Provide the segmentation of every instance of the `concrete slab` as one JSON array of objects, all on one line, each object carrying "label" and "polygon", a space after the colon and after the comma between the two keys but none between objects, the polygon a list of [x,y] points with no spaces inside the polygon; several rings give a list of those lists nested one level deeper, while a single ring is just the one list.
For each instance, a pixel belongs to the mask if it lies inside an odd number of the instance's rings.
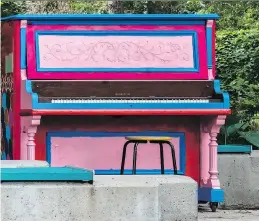
[{"label": "concrete slab", "polygon": [[1,187],[2,194],[1,197],[2,202],[1,207],[3,221],[25,220],[28,221],[44,221],[48,220],[55,221],[125,221],[177,221],[181,220],[192,221],[197,221],[198,217],[197,192],[197,183],[189,177],[169,175],[163,175],[153,176],[149,175],[143,176],[139,175],[109,176],[100,176],[95,176],[94,185],[83,183],[58,183],[54,182],[48,183],[44,182],[24,183],[3,183]]},{"label": "concrete slab", "polygon": [[0,161],[0,168],[16,168],[33,167],[49,167],[49,166],[48,162],[44,161],[32,160],[4,160]]},{"label": "concrete slab", "polygon": [[221,184],[225,194],[225,199],[223,204],[221,204],[221,208],[228,209],[259,209],[259,155],[259,151],[253,151],[251,155],[247,154],[219,154],[219,176]]}]

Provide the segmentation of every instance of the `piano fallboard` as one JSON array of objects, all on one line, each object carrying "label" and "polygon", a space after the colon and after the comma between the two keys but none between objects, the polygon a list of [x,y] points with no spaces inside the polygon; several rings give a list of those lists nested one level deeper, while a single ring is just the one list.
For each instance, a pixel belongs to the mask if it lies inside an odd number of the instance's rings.
[{"label": "piano fallboard", "polygon": [[208,98],[214,95],[214,81],[31,81],[32,92],[38,94],[39,98],[54,98],[58,97],[69,98],[84,98],[88,97],[105,98],[142,98],[157,97],[164,98],[162,97],[181,98]]},{"label": "piano fallboard", "polygon": [[219,81],[133,81],[38,81],[33,81],[27,80],[26,85],[27,92],[31,94],[32,100],[32,109],[47,110],[122,110],[163,110],[186,109],[228,109],[228,95],[220,91],[219,85]]}]

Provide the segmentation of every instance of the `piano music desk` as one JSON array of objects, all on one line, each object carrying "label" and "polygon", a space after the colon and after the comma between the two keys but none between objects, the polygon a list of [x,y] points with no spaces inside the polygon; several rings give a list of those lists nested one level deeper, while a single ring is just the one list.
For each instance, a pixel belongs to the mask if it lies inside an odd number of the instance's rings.
[{"label": "piano music desk", "polygon": [[[211,207],[214,212],[218,202],[223,202],[223,191],[220,186],[217,165],[217,135],[227,116],[231,112],[228,92],[220,90],[220,81],[216,80],[215,43],[215,26],[218,15],[213,14],[205,15],[121,15],[17,15],[1,19],[2,54],[1,61],[2,74],[1,97],[1,107],[2,141],[1,159],[46,160],[53,166],[72,165],[96,170],[96,174],[119,174],[121,154],[125,136],[169,136],[176,149],[177,173],[191,177],[199,183],[199,201],[212,202]],[[159,155],[152,146],[141,147],[139,149],[137,174],[160,174]],[[165,151],[165,174],[172,174],[172,168],[169,162],[170,154]],[[131,163],[126,161],[126,173],[131,173]],[[149,158],[145,157],[142,151],[149,151]]]}]

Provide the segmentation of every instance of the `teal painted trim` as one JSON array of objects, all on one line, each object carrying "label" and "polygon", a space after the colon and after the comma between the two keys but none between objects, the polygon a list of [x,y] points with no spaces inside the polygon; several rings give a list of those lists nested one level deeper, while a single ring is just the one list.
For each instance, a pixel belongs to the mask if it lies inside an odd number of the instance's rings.
[{"label": "teal painted trim", "polygon": [[214,89],[216,94],[221,94],[223,97],[223,108],[225,109],[229,109],[230,107],[230,98],[228,93],[227,92],[223,92],[220,87],[220,80],[214,80]]},{"label": "teal painted trim", "polygon": [[[198,45],[198,41],[197,32],[195,31],[184,30],[180,31],[149,31],[145,30],[141,31],[106,31],[108,30],[102,31],[85,31],[72,30],[68,31],[35,31],[36,55],[36,66],[38,72],[188,72],[196,74],[199,72],[199,60]],[[129,36],[164,36],[168,37],[173,36],[192,36],[193,55],[194,67],[192,68],[148,68],[150,67],[144,68],[41,68],[40,63],[39,38],[40,35],[48,35],[71,36]]]},{"label": "teal painted trim", "polygon": [[207,27],[206,30],[206,40],[207,52],[207,56],[208,68],[211,69],[212,67],[212,29],[211,27]]},{"label": "teal painted trim", "polygon": [[33,93],[32,96],[32,103],[33,109],[54,110],[52,109],[63,110],[67,109],[80,110],[102,109],[116,109],[120,110],[127,109],[167,109],[199,109],[197,110],[206,109],[225,109],[223,105],[224,104],[219,102],[211,103],[90,103],[92,104],[86,103],[39,103],[38,101],[38,97],[37,95]]},{"label": "teal painted trim", "polygon": [[35,20],[33,21],[40,20],[121,20],[125,19],[130,20],[185,20],[209,20],[218,19],[220,15],[214,14],[48,14],[28,15],[30,14],[25,15],[17,14],[19,15],[14,15],[2,18],[1,17],[1,21],[8,20]]},{"label": "teal painted trim", "polygon": [[20,37],[21,44],[20,47],[20,57],[21,55],[20,61],[21,69],[26,69],[26,59],[27,61],[26,56],[26,28],[21,28]]},{"label": "teal painted trim", "polygon": [[222,189],[205,188],[199,188],[198,191],[198,201],[213,202],[224,202],[224,190]]},{"label": "teal painted trim", "polygon": [[[176,172],[181,175],[185,174],[186,168],[186,150],[185,137],[185,133],[179,132],[168,132],[154,131],[132,132],[93,132],[67,131],[63,131],[61,132],[48,132],[46,138],[46,151],[47,155],[46,159],[50,166],[51,164],[51,137],[117,137],[138,136],[158,136],[175,137],[180,138],[180,147],[179,145],[180,153],[180,168],[181,169]],[[120,170],[95,170],[96,174],[111,175],[115,173]],[[145,170],[141,169],[137,171],[140,174],[158,174],[158,170]],[[132,170],[126,170],[125,174],[126,173],[130,173],[128,172]],[[168,169],[167,173],[171,172]]]},{"label": "teal painted trim", "polygon": [[29,167],[25,168],[1,168],[1,181],[93,181],[93,171],[74,167]]},{"label": "teal painted trim", "polygon": [[[157,175],[161,174],[161,170],[159,169],[149,169],[151,170],[143,169],[137,169],[136,172],[137,175]],[[120,175],[120,170],[95,170],[95,175]],[[133,170],[128,169],[124,170],[124,175],[132,175],[132,171]],[[165,174],[175,175],[173,170],[165,169]],[[184,175],[184,172],[182,171],[177,170],[177,175]]]},{"label": "teal painted trim", "polygon": [[30,94],[32,98],[32,109],[38,109],[38,95],[35,93],[33,93],[32,88],[32,84],[31,80],[26,80],[26,85],[25,83],[26,91],[26,92]]},{"label": "teal painted trim", "polygon": [[244,145],[218,145],[218,153],[246,153],[250,154],[252,151],[252,146]]}]

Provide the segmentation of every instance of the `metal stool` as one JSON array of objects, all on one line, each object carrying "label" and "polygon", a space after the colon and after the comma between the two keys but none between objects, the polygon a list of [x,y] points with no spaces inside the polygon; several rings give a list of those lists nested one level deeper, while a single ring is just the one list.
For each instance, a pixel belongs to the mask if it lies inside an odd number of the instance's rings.
[{"label": "metal stool", "polygon": [[133,143],[134,143],[133,158],[133,169],[132,174],[136,174],[137,151],[138,144],[143,143],[149,143],[147,142],[159,144],[160,148],[160,154],[161,170],[161,174],[164,174],[164,157],[163,144],[167,144],[169,145],[171,149],[172,159],[174,169],[174,173],[176,176],[177,172],[177,168],[175,155],[175,151],[173,146],[170,141],[171,139],[171,137],[126,137],[127,142],[124,145],[123,149],[121,165],[121,169],[120,174],[123,175],[124,171],[125,161],[126,155],[126,151],[128,144]]}]

